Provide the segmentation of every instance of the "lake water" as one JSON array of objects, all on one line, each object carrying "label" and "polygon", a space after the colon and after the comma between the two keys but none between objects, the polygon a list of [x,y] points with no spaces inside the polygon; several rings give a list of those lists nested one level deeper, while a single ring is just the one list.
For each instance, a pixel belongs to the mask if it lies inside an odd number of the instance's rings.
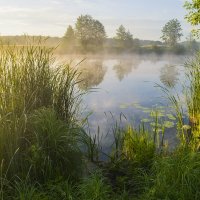
[{"label": "lake water", "polygon": [[79,86],[81,90],[86,90],[90,88],[94,88],[84,98],[85,114],[91,113],[88,118],[89,127],[91,135],[99,133],[103,135],[102,140],[103,145],[108,146],[112,143],[113,138],[112,133],[112,129],[116,123],[116,122],[122,126],[131,123],[137,129],[142,120],[147,127],[151,127],[153,120],[150,116],[152,110],[158,109],[160,113],[161,123],[166,124],[166,137],[169,141],[169,144],[176,142],[175,119],[172,115],[173,111],[165,98],[163,98],[163,92],[154,85],[158,84],[170,88],[175,87],[179,93],[181,90],[181,83],[183,80],[183,66],[187,58],[183,56],[178,56],[166,55],[162,56],[150,55],[144,56],[135,55],[133,56],[123,56],[117,57],[113,56],[101,57],[87,57],[78,67],[82,72],[81,78],[83,81]]}]

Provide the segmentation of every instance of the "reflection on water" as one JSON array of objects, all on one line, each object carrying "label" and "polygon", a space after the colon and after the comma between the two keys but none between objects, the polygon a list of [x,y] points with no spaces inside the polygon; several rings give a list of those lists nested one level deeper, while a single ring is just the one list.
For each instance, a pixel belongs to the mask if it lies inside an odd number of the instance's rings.
[{"label": "reflection on water", "polygon": [[95,87],[99,85],[103,80],[107,69],[104,67],[103,66],[103,61],[101,60],[85,60],[87,61],[83,62],[79,65],[79,69],[81,73],[80,76],[81,81],[79,84],[79,88],[83,90],[87,90],[87,89]]},{"label": "reflection on water", "polygon": [[179,73],[177,67],[173,65],[169,65],[167,64],[161,68],[160,73],[160,79],[161,81],[165,86],[170,88],[175,87],[176,83],[177,85]]},{"label": "reflection on water", "polygon": [[[184,57],[177,57],[166,55],[168,56],[130,56],[118,57],[94,58],[88,59],[81,64],[78,68],[82,71],[81,79],[83,79],[83,82],[79,84],[80,89],[85,90],[92,87],[99,87],[98,92],[92,92],[84,97],[84,103],[87,107],[86,114],[92,111],[93,113],[88,119],[91,133],[96,134],[99,125],[100,129],[100,132],[108,135],[104,141],[104,145],[110,146],[110,142],[112,141],[112,135],[109,131],[111,126],[114,122],[108,117],[110,112],[117,120],[122,112],[126,117],[126,122],[134,124],[136,128],[142,119],[148,118],[147,108],[155,108],[155,106],[165,106],[168,101],[162,98],[163,94],[159,89],[154,87],[156,83],[169,87],[176,86],[178,89],[180,85],[178,80],[182,78],[183,64],[186,61]],[[167,137],[173,144],[175,136],[173,128],[167,127]],[[168,124],[172,124],[173,121],[168,116]],[[139,109],[134,105],[142,105],[140,106],[146,109]]]},{"label": "reflection on water", "polygon": [[131,73],[133,69],[137,69],[138,66],[141,61],[138,57],[134,57],[134,60],[133,58],[127,59],[121,59],[117,61],[119,62],[115,65],[114,65],[113,69],[116,73],[116,75],[121,82],[125,77],[126,76]]}]

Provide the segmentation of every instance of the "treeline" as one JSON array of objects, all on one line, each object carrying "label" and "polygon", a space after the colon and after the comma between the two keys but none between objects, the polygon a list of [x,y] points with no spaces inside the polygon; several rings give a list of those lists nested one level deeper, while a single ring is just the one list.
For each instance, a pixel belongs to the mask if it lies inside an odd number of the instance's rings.
[{"label": "treeline", "polygon": [[81,53],[90,52],[98,52],[103,51],[107,53],[130,53],[134,52],[141,53],[147,53],[151,52],[160,53],[172,52],[173,53],[182,54],[188,52],[192,52],[199,49],[199,45],[194,38],[190,35],[185,43],[179,43],[183,35],[181,26],[180,22],[176,19],[171,20],[165,24],[161,31],[162,33],[161,37],[162,41],[143,41],[133,37],[132,33],[121,24],[116,30],[116,35],[112,38],[108,38],[104,27],[102,23],[88,15],[82,15],[78,17],[74,26],[69,25],[61,43],[61,51],[66,52],[83,52]]},{"label": "treeline", "polygon": [[[58,53],[113,53],[117,54],[124,53],[155,53],[159,54],[166,53],[172,53],[179,54],[192,53],[200,48],[200,43],[195,40],[191,33],[184,42],[180,42],[182,36],[183,37],[181,25],[177,19],[173,19],[166,23],[163,27],[161,31],[162,35],[161,36],[162,41],[141,40],[133,36],[131,32],[122,25],[120,25],[116,30],[116,35],[112,38],[108,38],[106,32],[104,25],[99,21],[95,19],[89,15],[82,15],[78,17],[74,26],[69,25],[63,37],[56,37],[34,36],[35,44],[39,45],[38,44],[40,40],[44,42],[45,39],[46,41],[45,45],[52,47],[58,47],[57,50]],[[0,40],[3,45],[7,44],[16,45],[26,45],[27,41],[27,35],[21,36],[0,36]],[[33,37],[28,36],[29,39]]]}]

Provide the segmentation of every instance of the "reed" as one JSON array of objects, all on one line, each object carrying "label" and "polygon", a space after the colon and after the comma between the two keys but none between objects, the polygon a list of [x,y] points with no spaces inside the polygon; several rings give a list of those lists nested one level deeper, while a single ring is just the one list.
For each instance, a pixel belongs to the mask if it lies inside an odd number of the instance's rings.
[{"label": "reed", "polygon": [[185,84],[184,88],[186,100],[187,109],[188,111],[189,125],[191,129],[188,136],[188,142],[190,147],[194,150],[199,150],[200,146],[200,103],[199,105],[200,99],[200,52],[198,52],[195,56],[195,57],[187,61],[185,65],[185,70],[186,70],[185,74],[187,81]]},{"label": "reed", "polygon": [[[41,41],[37,41],[37,46],[29,41],[28,45],[19,47],[5,45],[0,47],[0,139],[0,160],[2,164],[1,171],[3,176],[9,179],[15,176],[25,177],[28,172],[38,171],[42,172],[43,180],[58,175],[57,171],[64,172],[60,167],[66,165],[70,167],[77,158],[81,160],[77,148],[76,136],[80,133],[80,129],[78,125],[78,111],[81,98],[81,94],[77,86],[79,79],[79,74],[75,68],[71,68],[68,64],[64,64],[58,63],[53,55],[54,49],[45,47]],[[31,177],[39,180],[39,173],[35,176]],[[75,169],[79,164],[76,163],[71,169]]]}]

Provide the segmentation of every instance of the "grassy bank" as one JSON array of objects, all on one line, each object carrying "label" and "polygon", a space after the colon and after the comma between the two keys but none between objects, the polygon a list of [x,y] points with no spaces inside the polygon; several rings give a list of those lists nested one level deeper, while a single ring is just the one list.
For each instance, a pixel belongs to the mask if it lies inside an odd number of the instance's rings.
[{"label": "grassy bank", "polygon": [[200,174],[199,133],[199,99],[198,95],[200,78],[199,73],[200,59],[199,55],[187,64],[187,74],[189,85],[185,85],[187,109],[190,123],[186,125],[183,120],[182,111],[177,98],[164,90],[175,107],[178,124],[177,129],[180,142],[174,151],[169,151],[164,140],[164,131],[158,130],[156,115],[154,128],[150,130],[143,125],[137,130],[130,126],[124,128],[114,127],[113,132],[115,141],[111,151],[107,156],[106,161],[101,161],[99,155],[102,151],[98,141],[98,136],[92,138],[83,130],[83,121],[80,115],[80,106],[82,94],[77,85],[80,80],[79,72],[67,64],[58,64],[53,55],[53,50],[41,45],[27,45],[18,49],[13,46],[2,46],[0,50],[0,161],[0,199],[37,200],[52,200],[56,199],[77,200],[97,200],[162,199],[185,199],[189,200],[200,199],[200,182],[199,178]]}]

